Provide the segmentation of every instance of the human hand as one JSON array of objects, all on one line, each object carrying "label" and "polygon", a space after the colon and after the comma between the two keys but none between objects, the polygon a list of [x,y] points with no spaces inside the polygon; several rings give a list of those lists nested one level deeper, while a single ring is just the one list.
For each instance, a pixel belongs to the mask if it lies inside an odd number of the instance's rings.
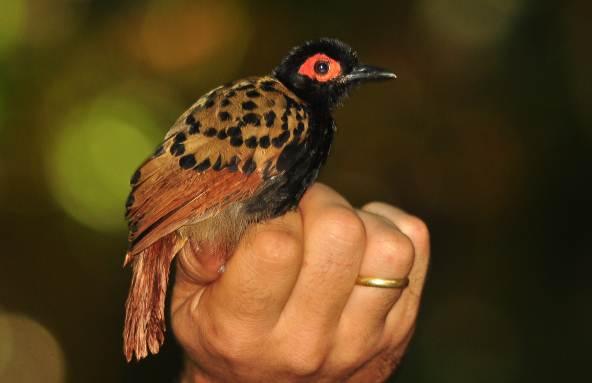
[{"label": "human hand", "polygon": [[[383,382],[393,371],[402,357],[413,332],[429,259],[429,241],[427,228],[422,221],[394,207],[380,203],[371,203],[358,210],[354,209],[336,192],[324,185],[315,184],[305,193],[297,211],[249,228],[222,275],[214,282],[202,279],[205,274],[198,264],[180,255],[172,300],[172,325],[174,333],[185,352],[187,361],[182,382],[259,382],[263,381],[366,382]],[[354,285],[358,275],[391,279],[409,277],[409,286],[404,289],[386,289]]]}]

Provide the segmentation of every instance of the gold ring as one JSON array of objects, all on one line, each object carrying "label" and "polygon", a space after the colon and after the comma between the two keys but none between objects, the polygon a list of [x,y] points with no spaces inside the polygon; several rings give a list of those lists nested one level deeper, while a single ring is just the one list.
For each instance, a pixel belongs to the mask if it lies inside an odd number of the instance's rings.
[{"label": "gold ring", "polygon": [[388,279],[369,277],[363,277],[359,276],[356,281],[357,286],[358,285],[371,287],[388,288],[404,288],[409,285],[409,281],[408,277],[396,279]]}]

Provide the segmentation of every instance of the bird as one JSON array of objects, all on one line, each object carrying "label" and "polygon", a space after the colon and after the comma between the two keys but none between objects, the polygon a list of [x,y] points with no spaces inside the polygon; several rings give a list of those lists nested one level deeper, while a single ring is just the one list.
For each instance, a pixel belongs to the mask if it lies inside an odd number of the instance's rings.
[{"label": "bird", "polygon": [[335,38],[320,38],[292,48],[269,75],[241,79],[213,89],[200,98],[176,120],[161,143],[133,174],[130,181],[131,191],[126,202],[126,218],[129,228],[128,247],[123,266],[132,265],[132,278],[125,309],[123,353],[127,361],[140,360],[159,351],[165,339],[165,301],[170,268],[175,256],[182,251],[220,266],[220,273],[248,225],[280,216],[296,207],[307,188],[317,179],[320,169],[327,159],[336,130],[331,111],[341,104],[351,90],[362,83],[396,78],[395,74],[387,70],[359,63],[357,52],[345,43]]}]

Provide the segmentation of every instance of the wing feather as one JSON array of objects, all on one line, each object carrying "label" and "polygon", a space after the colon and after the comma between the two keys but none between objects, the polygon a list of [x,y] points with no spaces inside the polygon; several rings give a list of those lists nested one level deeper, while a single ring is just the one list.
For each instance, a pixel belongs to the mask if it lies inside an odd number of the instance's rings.
[{"label": "wing feather", "polygon": [[129,239],[130,247],[128,254],[137,254],[162,237],[185,225],[197,222],[215,214],[229,204],[245,200],[256,194],[266,180],[280,173],[276,166],[278,158],[284,148],[290,144],[303,142],[309,132],[308,114],[305,104],[273,77],[263,77],[238,81],[228,86],[216,88],[201,98],[180,117],[166,135],[164,141],[150,158],[142,164],[132,179],[132,191],[128,199],[126,216],[130,229]]}]

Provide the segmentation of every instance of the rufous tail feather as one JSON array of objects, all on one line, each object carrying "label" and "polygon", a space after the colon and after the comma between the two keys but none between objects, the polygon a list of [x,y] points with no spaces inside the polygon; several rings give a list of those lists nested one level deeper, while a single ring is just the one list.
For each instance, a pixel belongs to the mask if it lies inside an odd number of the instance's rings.
[{"label": "rufous tail feather", "polygon": [[159,240],[138,254],[132,255],[128,253],[125,264],[133,262],[133,273],[131,285],[126,303],[126,313],[123,337],[124,341],[124,354],[128,362],[135,356],[138,361],[150,353],[156,354],[164,341],[165,323],[165,300],[171,262],[185,242],[177,233],[173,232]]}]

